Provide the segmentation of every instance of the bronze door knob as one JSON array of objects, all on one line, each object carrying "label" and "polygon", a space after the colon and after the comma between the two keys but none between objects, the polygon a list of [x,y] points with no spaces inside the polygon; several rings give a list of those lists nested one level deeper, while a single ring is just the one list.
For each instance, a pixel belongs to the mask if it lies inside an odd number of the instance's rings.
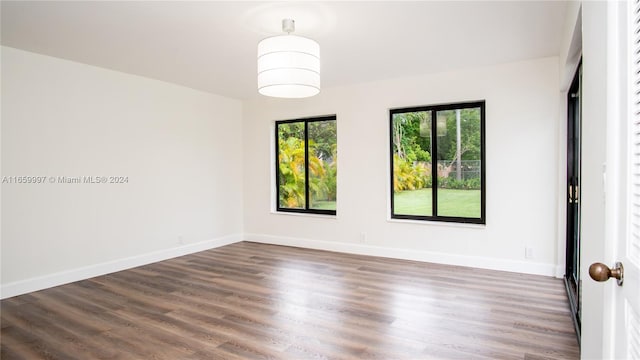
[{"label": "bronze door knob", "polygon": [[612,270],[606,265],[602,263],[593,263],[589,268],[589,274],[592,279],[599,282],[607,281],[609,278],[613,278],[617,279],[617,284],[622,286],[624,272],[623,267],[621,262],[616,262],[615,266]]}]

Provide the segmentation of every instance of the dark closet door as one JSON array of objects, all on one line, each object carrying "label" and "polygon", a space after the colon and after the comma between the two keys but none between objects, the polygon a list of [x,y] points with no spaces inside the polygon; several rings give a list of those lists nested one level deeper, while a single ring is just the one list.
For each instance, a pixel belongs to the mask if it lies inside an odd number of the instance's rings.
[{"label": "dark closet door", "polygon": [[579,339],[580,335],[581,301],[581,282],[579,270],[580,252],[580,187],[581,165],[581,82],[582,68],[579,64],[567,97],[568,107],[567,162],[567,223],[566,246],[566,264],[565,281],[575,327]]}]

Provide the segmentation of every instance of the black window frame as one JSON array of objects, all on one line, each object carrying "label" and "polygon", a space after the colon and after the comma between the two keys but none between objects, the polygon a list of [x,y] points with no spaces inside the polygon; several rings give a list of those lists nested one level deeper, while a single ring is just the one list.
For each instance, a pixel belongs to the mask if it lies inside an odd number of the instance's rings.
[{"label": "black window frame", "polygon": [[[474,224],[486,225],[486,136],[485,132],[486,120],[486,100],[477,101],[431,105],[412,107],[394,108],[389,110],[390,179],[390,207],[391,219],[397,219],[446,222]],[[398,114],[412,112],[424,112],[431,111],[431,134],[437,134],[437,122],[436,117],[438,111],[443,111],[461,109],[466,109],[469,108],[480,108],[480,151],[481,169],[480,173],[481,185],[481,214],[479,218],[474,218],[447,216],[443,216],[437,215],[438,185],[437,166],[432,165],[437,163],[437,153],[432,149],[437,149],[437,136],[432,136],[431,140],[432,174],[432,216],[397,214],[394,211],[394,165],[393,124],[393,115]]]},{"label": "black window frame", "polygon": [[[308,169],[309,163],[309,158],[308,125],[313,122],[328,121],[336,121],[336,127],[337,125],[337,116],[335,115],[328,115],[311,117],[285,120],[279,120],[275,121],[275,149],[276,195],[275,200],[277,212],[284,212],[310,214],[325,215],[337,215],[337,210],[331,210],[315,209],[309,208],[310,203],[309,178],[309,173]],[[288,208],[280,206],[280,182],[279,159],[280,152],[278,126],[281,124],[296,123],[300,123],[304,123],[305,165],[305,208]]]}]

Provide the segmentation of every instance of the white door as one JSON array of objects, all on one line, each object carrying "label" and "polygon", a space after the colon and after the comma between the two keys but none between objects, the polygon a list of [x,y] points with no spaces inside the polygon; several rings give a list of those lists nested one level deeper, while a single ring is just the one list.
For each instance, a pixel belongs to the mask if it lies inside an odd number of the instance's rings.
[{"label": "white door", "polygon": [[611,267],[618,261],[623,264],[624,280],[621,287],[613,278],[603,284],[605,293],[603,315],[603,357],[618,359],[640,359],[640,0],[610,1],[608,5],[608,74],[609,81],[607,87],[607,171],[605,196],[607,211],[617,215],[605,217],[605,257],[601,260]]}]

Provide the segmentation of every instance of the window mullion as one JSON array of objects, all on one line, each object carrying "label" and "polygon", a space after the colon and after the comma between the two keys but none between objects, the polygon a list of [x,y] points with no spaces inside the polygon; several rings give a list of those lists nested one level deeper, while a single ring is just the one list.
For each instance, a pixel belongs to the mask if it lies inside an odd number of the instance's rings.
[{"label": "window mullion", "polygon": [[308,126],[308,121],[304,121],[304,150],[305,172],[305,209],[308,210],[310,209],[310,203],[309,205],[310,200],[309,185],[309,161]]},{"label": "window mullion", "polygon": [[432,187],[432,216],[435,217],[437,216],[438,212],[437,213],[438,182],[437,143],[437,110],[432,110],[431,113],[431,165]]}]

